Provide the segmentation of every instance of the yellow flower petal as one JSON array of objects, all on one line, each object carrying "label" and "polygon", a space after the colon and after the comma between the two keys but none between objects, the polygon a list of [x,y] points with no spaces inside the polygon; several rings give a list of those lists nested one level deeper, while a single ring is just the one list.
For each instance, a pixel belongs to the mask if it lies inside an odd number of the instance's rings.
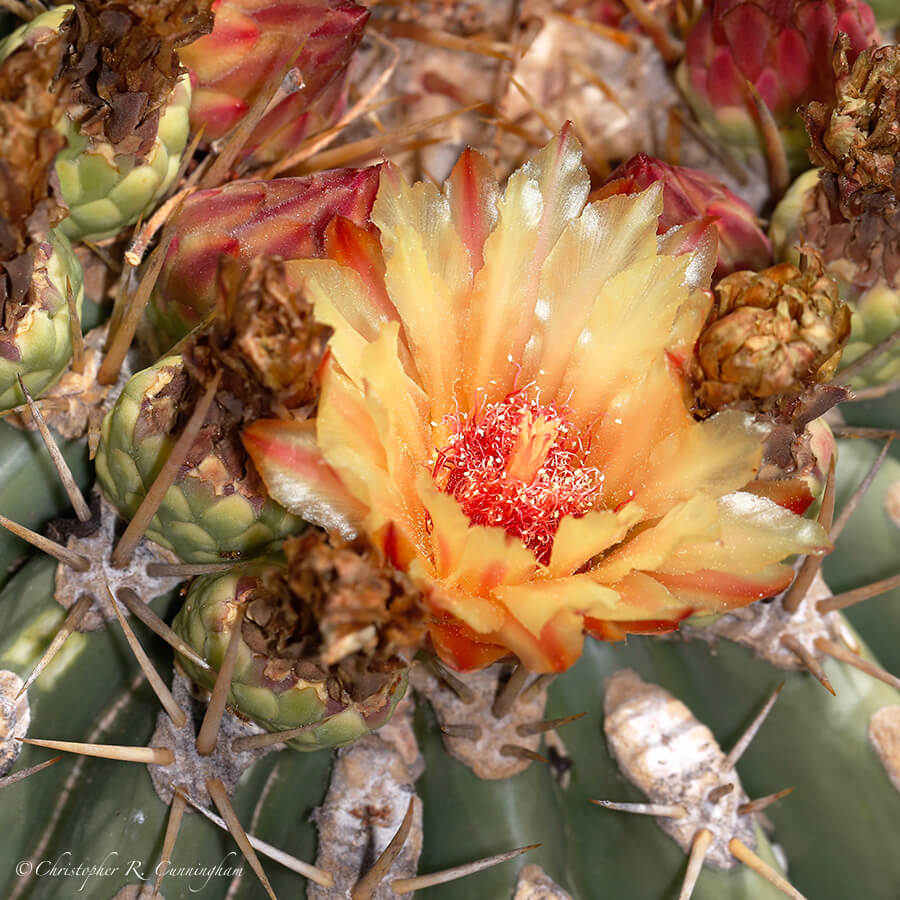
[{"label": "yellow flower petal", "polygon": [[650,516],[661,515],[675,504],[701,490],[709,495],[718,496],[737,490],[753,478],[759,466],[766,432],[754,423],[751,415],[735,410],[726,410],[702,422],[692,423],[686,428],[662,440],[650,455],[641,478],[642,484],[635,492],[633,500],[645,507]]},{"label": "yellow flower petal", "polygon": [[545,395],[556,396],[578,336],[587,325],[592,308],[603,284],[609,278],[639,261],[656,256],[656,219],[662,208],[662,191],[657,187],[653,187],[634,198],[616,197],[588,205],[580,217],[570,222],[549,254],[541,272],[532,338],[526,349],[522,378],[525,384],[534,380]]},{"label": "yellow flower petal", "polygon": [[593,557],[622,540],[629,530],[644,517],[644,510],[636,504],[629,504],[618,512],[603,510],[590,512],[579,519],[569,516],[563,518],[555,536],[548,571],[553,577],[568,576]]},{"label": "yellow flower petal", "polygon": [[679,308],[689,297],[683,282],[690,258],[684,257],[658,257],[641,260],[603,282],[588,322],[571,354],[570,364],[557,395],[561,400],[568,398],[568,405],[576,410],[579,423],[585,426],[604,411],[611,397],[641,380],[648,367],[665,357],[665,348]]},{"label": "yellow flower petal", "polygon": [[539,568],[534,556],[517,538],[509,536],[502,528],[472,525],[454,498],[439,491],[428,472],[420,474],[417,484],[419,495],[432,520],[431,540],[434,551],[435,577],[449,587],[464,589],[482,597],[487,596],[497,585],[518,583],[530,577]]},{"label": "yellow flower petal", "polygon": [[657,567],[664,573],[687,573],[702,569],[726,572],[734,576],[751,575],[794,554],[826,551],[830,546],[826,533],[819,523],[802,517],[783,508],[767,498],[740,491],[718,498],[717,507],[721,530],[716,540],[696,543],[680,547]]},{"label": "yellow flower petal", "polygon": [[460,376],[464,301],[471,284],[471,272],[468,253],[456,230],[448,200],[431,184],[418,183],[410,187],[396,168],[388,164],[382,172],[382,187],[377,196],[372,216],[381,233],[386,268],[385,283],[403,324],[404,335],[412,354],[417,373],[430,401],[432,418],[438,421],[454,409],[454,388]]},{"label": "yellow flower petal", "polygon": [[649,525],[610,553],[590,571],[590,575],[602,584],[613,584],[634,570],[654,570],[660,568],[682,548],[715,540],[719,533],[719,511],[714,499],[701,493],[675,507],[655,524]]},{"label": "yellow flower petal", "polygon": [[323,528],[337,530],[346,537],[354,537],[360,530],[366,510],[348,490],[332,467],[328,465],[316,441],[316,421],[284,422],[276,420],[258,420],[242,432],[242,440],[266,486],[269,495],[289,511]]},{"label": "yellow flower petal", "polygon": [[545,624],[562,611],[576,612],[580,620],[585,614],[598,618],[607,618],[607,612],[615,608],[619,596],[614,589],[599,584],[586,576],[573,576],[568,578],[557,578],[537,581],[526,584],[497,587],[492,594],[503,603],[512,615],[535,637],[540,637]]},{"label": "yellow flower petal", "polygon": [[589,179],[581,157],[580,148],[570,129],[564,129],[562,133],[509,178],[504,196],[499,205],[499,222],[484,245],[484,265],[477,274],[469,301],[464,362],[465,389],[462,396],[468,400],[482,391],[489,402],[501,399],[512,390],[524,349],[531,336],[541,268],[566,225],[581,213],[589,190]]}]

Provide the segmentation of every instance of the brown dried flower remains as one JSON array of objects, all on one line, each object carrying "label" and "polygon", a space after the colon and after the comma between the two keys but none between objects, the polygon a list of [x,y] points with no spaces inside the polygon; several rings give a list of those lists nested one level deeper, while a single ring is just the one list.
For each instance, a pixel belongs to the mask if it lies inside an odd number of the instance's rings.
[{"label": "brown dried flower remains", "polygon": [[190,340],[184,350],[185,363],[191,376],[201,384],[208,384],[217,372],[222,372],[222,389],[240,398],[244,424],[262,417],[274,416],[285,419],[305,418],[314,410],[319,391],[318,374],[332,329],[315,321],[312,306],[301,292],[291,287],[284,261],[277,258],[256,258],[246,270],[236,259],[224,256],[219,271],[220,297],[218,315],[210,327]]},{"label": "brown dried flower remains", "polygon": [[811,142],[810,157],[813,163],[852,182],[846,189],[858,187],[890,190],[896,194],[900,189],[900,46],[886,46],[862,52],[851,67],[847,59],[848,38],[842,34],[842,41],[835,54],[836,98],[834,105],[817,102],[810,103],[803,112]]},{"label": "brown dried flower remains", "polygon": [[314,410],[320,389],[318,375],[331,329],[314,321],[311,304],[297,291],[289,288],[283,261],[275,258],[257,259],[246,272],[237,261],[227,258],[220,269],[221,292],[219,314],[209,327],[191,337],[182,349],[183,365],[161,372],[158,389],[144,397],[134,434],[137,442],[153,434],[177,435],[208,384],[221,372],[221,382],[207,417],[185,460],[178,477],[192,476],[211,485],[218,496],[239,492],[258,508],[264,504],[267,493],[240,440],[241,428],[260,418],[304,419]]},{"label": "brown dried flower remains", "polygon": [[0,355],[16,359],[15,336],[17,326],[34,301],[41,302],[42,291],[31,291],[35,268],[43,265],[47,253],[40,249],[50,230],[64,218],[68,211],[60,196],[54,168],[54,158],[66,141],[53,127],[60,115],[59,90],[48,88],[59,59],[61,48],[58,40],[48,40],[33,47],[24,45],[13,52],[0,66],[0,331],[2,335]]},{"label": "brown dried flower remains", "polygon": [[821,263],[814,257],[807,257],[802,270],[786,262],[759,272],[737,272],[724,278],[716,287],[716,301],[698,341],[694,366],[698,403],[703,409],[711,411],[738,404],[762,410],[772,407],[786,395],[802,393],[814,383],[828,380],[835,370],[850,330],[850,310],[840,301],[835,280],[823,274]]},{"label": "brown dried flower remains", "polygon": [[77,119],[82,133],[92,136],[103,136],[117,152],[133,154],[140,160],[151,150],[156,138],[159,118],[168,96],[184,72],[176,50],[212,30],[211,0],[131,0],[127,3],[110,0],[74,0],[75,9],[63,20],[60,32],[67,46],[60,72],[61,79],[73,87],[75,102],[83,108]]},{"label": "brown dried flower remains", "polygon": [[846,56],[846,47],[841,44],[835,56],[836,104],[810,103],[804,112],[811,144],[810,158],[823,168],[821,179],[806,201],[802,214],[804,240],[819,252],[830,272],[862,291],[881,281],[896,286],[900,277],[900,47],[888,46],[863,52],[850,68]]},{"label": "brown dried flower remains", "polygon": [[348,544],[313,530],[284,542],[287,568],[271,568],[251,593],[243,626],[243,640],[254,652],[268,658],[265,676],[278,683],[292,671],[309,682],[336,679],[353,701],[360,701],[377,693],[399,668],[404,667],[426,639],[425,620],[419,593],[405,574],[387,564],[373,545],[358,540]]}]

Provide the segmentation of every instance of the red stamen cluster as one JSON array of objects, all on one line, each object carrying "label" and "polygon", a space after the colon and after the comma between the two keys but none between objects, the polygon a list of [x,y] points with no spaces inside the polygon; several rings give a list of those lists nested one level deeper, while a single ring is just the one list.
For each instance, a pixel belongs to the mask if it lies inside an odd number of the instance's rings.
[{"label": "red stamen cluster", "polygon": [[443,490],[458,501],[473,525],[500,526],[522,540],[543,564],[549,561],[555,534],[564,516],[582,517],[594,507],[603,479],[596,468],[582,466],[584,449],[579,436],[561,410],[528,398],[519,390],[499,402],[488,404],[471,416],[460,414],[449,418],[454,431],[447,446],[439,452],[433,468],[433,475]]}]

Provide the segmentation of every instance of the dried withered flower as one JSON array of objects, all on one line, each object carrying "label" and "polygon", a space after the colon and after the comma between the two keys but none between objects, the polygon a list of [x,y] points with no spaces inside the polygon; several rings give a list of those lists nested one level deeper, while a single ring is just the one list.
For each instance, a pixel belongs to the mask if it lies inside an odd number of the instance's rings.
[{"label": "dried withered flower", "polygon": [[[406,687],[406,671],[412,655],[424,644],[427,634],[418,590],[405,575],[387,564],[382,553],[366,540],[348,544],[310,532],[285,544],[287,565],[268,563],[194,581],[173,628],[216,668],[239,620],[240,664],[234,674],[229,699],[236,710],[273,731],[309,726],[308,730],[289,741],[292,747],[305,750],[348,742],[388,720]],[[182,658],[186,670],[199,683],[211,688],[215,675]]]},{"label": "dried withered flower", "polygon": [[60,74],[73,88],[76,101],[83,108],[75,118],[83,135],[102,135],[118,153],[130,153],[140,160],[148,154],[155,142],[161,113],[171,92],[185,72],[176,50],[212,30],[211,0],[135,0],[127,4],[114,0],[75,0],[75,8],[64,20],[60,29],[66,48]]},{"label": "dried withered flower", "polygon": [[815,382],[825,381],[833,374],[850,331],[850,311],[839,299],[836,281],[823,273],[821,262],[811,255],[801,269],[785,262],[757,273],[747,271],[734,273],[721,281],[715,289],[716,301],[698,340],[695,363],[698,399],[701,406],[713,411],[741,403],[762,407],[785,395],[799,393]]},{"label": "dried withered flower", "polygon": [[276,415],[293,421],[305,419],[315,408],[319,391],[318,371],[332,329],[313,320],[312,308],[300,289],[289,286],[283,260],[258,258],[248,266],[226,256],[220,267],[219,317],[185,341],[181,355],[170,356],[131,378],[103,425],[103,436],[97,457],[99,483],[122,515],[132,516],[199,398],[216,377],[221,378],[210,410],[147,534],[186,561],[205,561],[257,552],[302,527],[302,522],[268,499],[267,492],[239,437],[241,428],[261,417]]},{"label": "dried withered flower", "polygon": [[60,89],[48,87],[61,53],[58,41],[50,40],[17,48],[0,62],[0,408],[9,409],[24,400],[16,382],[20,374],[31,393],[39,394],[60,377],[72,354],[67,293],[71,289],[76,309],[80,309],[82,290],[82,268],[58,226],[69,211],[61,198],[53,161],[66,139],[53,127],[61,112]]},{"label": "dried withered flower", "polygon": [[889,190],[895,194],[900,190],[900,47],[888,46],[863,51],[852,65],[848,62],[848,39],[842,35],[834,60],[836,82],[834,103],[812,102],[803,111],[811,143],[810,156],[813,163],[849,181],[842,186],[848,202],[852,203],[852,195],[861,187]]}]

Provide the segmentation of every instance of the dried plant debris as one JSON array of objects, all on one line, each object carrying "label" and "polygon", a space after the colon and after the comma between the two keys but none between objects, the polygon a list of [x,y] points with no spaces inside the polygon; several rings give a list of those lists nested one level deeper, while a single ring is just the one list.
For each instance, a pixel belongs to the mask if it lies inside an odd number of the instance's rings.
[{"label": "dried plant debris", "polygon": [[834,374],[850,332],[851,309],[840,301],[837,282],[825,274],[819,257],[810,252],[799,268],[787,262],[757,272],[739,271],[726,276],[715,287],[716,300],[698,340],[694,372],[699,403],[708,410],[717,410],[737,404],[767,412],[789,395],[799,395],[816,382],[827,382]]},{"label": "dried plant debris", "polygon": [[[103,627],[107,621],[116,621],[115,611],[109,606],[109,589],[115,596],[122,587],[128,587],[147,602],[166,593],[176,587],[181,581],[180,577],[147,575],[148,564],[176,562],[175,558],[157,545],[145,540],[140,541],[128,564],[122,568],[111,565],[110,552],[117,540],[116,526],[118,513],[101,495],[99,506],[99,522],[94,532],[82,537],[77,532],[70,535],[67,544],[68,549],[90,560],[90,568],[85,572],[79,572],[61,563],[57,568],[55,585],[55,599],[68,610],[85,593],[90,594],[95,600],[77,628],[81,631],[92,631]],[[121,606],[123,614],[128,615],[127,607]]]},{"label": "dried plant debris", "polygon": [[175,761],[169,766],[147,766],[155,789],[162,802],[171,804],[175,784],[185,786],[187,794],[196,802],[208,808],[213,804],[206,787],[207,779],[218,778],[223,782],[228,793],[232,794],[244,770],[268,753],[284,748],[282,744],[246,749],[235,750],[232,745],[234,740],[262,733],[263,729],[226,711],[220,722],[218,737],[213,751],[208,755],[199,755],[196,745],[196,738],[207,707],[205,700],[194,695],[190,679],[176,672],[172,681],[172,693],[179,706],[189,714],[187,724],[181,728],[176,728],[169,716],[161,711],[158,716],[156,729],[150,741],[151,746],[169,748],[175,756]]},{"label": "dried plant debris", "polygon": [[526,755],[508,748],[517,748],[536,755],[542,734],[521,734],[518,728],[542,721],[546,700],[546,691],[528,692],[519,697],[508,714],[498,719],[493,710],[496,698],[502,687],[501,677],[506,669],[503,665],[495,665],[481,671],[465,674],[463,682],[470,692],[471,702],[465,702],[444,682],[423,665],[418,663],[411,668],[410,685],[430,701],[444,735],[443,740],[447,752],[471,768],[478,777],[485,779],[504,779],[523,771],[532,762]]},{"label": "dried plant debris", "polygon": [[390,720],[378,730],[378,737],[398,752],[409,770],[412,778],[416,780],[423,774],[425,767],[425,762],[417,741],[413,726],[413,717],[415,709],[415,701],[411,695],[407,695],[398,703]]},{"label": "dried plant debris", "polygon": [[900,705],[883,707],[870,717],[868,729],[868,737],[883,763],[886,773],[897,790],[900,791]]},{"label": "dried plant debris", "polygon": [[422,802],[415,795],[412,775],[399,753],[375,735],[370,735],[339,751],[333,770],[330,786],[324,802],[313,815],[319,833],[317,867],[334,874],[335,886],[327,889],[310,883],[307,888],[308,900],[332,900],[349,897],[351,890],[385,850],[402,823],[413,798],[414,806],[412,826],[397,858],[372,895],[372,900],[395,900],[398,896],[391,888],[391,880],[415,875],[422,846]]},{"label": "dried plant debris", "polygon": [[787,591],[768,601],[758,601],[723,615],[710,624],[699,627],[688,624],[682,625],[680,632],[687,639],[697,638],[711,642],[723,638],[749,647],[760,657],[780,668],[791,670],[806,670],[808,665],[789,644],[799,644],[812,660],[821,657],[821,652],[815,645],[817,640],[822,639],[842,643],[856,652],[858,643],[839,612],[822,613],[817,608],[817,603],[833,595],[818,571],[812,583],[795,612],[785,610],[782,601]]},{"label": "dried plant debris", "polygon": [[708,829],[714,837],[706,855],[706,861],[722,869],[731,869],[738,863],[727,846],[734,836],[749,848],[755,846],[753,815],[742,815],[738,808],[749,801],[737,775],[709,728],[697,720],[685,705],[659,686],[644,682],[635,672],[626,669],[616,673],[606,683],[604,701],[605,718],[604,727],[610,750],[624,775],[648,796],[652,804],[667,807],[680,807],[685,813],[679,817],[657,816],[658,823],[688,854],[698,830]]},{"label": "dried plant debris", "polygon": [[516,891],[513,900],[573,900],[570,894],[552,880],[541,867],[535,864],[526,865],[520,872],[516,885]]},{"label": "dried plant debris", "polygon": [[0,777],[4,776],[14,765],[22,746],[19,740],[27,734],[30,721],[30,708],[26,691],[17,699],[17,695],[23,686],[23,682],[15,673],[8,670],[0,670]]},{"label": "dried plant debris", "polygon": [[218,316],[209,327],[188,339],[183,352],[186,371],[193,382],[205,389],[218,372],[222,373],[218,396],[235,398],[231,404],[242,425],[259,418],[304,419],[314,410],[320,390],[319,372],[332,329],[316,321],[311,303],[292,281],[286,263],[278,257],[257,257],[247,267],[235,258],[223,256],[218,273]]}]

